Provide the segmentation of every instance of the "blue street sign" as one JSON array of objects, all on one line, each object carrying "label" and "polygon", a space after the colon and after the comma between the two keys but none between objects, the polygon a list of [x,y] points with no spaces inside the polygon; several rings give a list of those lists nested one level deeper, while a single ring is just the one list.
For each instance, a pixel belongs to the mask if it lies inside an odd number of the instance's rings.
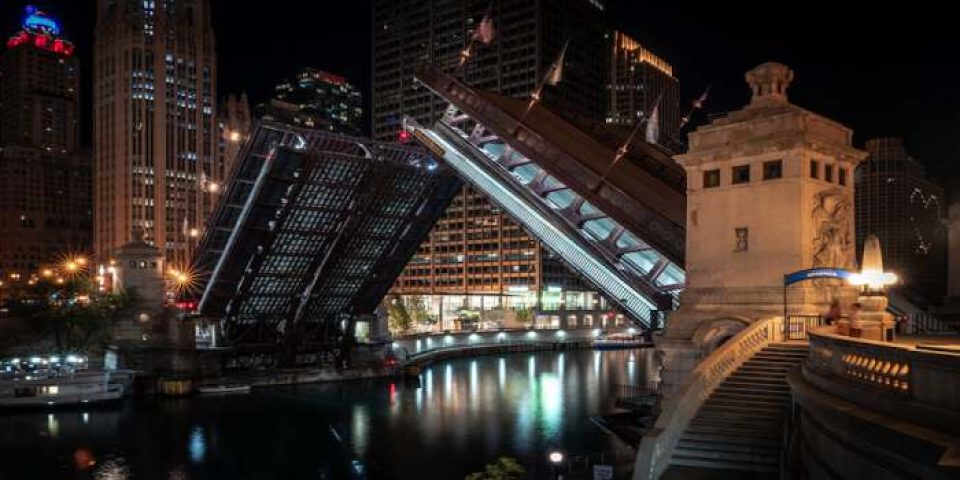
[{"label": "blue street sign", "polygon": [[850,276],[851,272],[845,269],[829,268],[815,268],[811,269],[803,270],[784,275],[784,286],[803,281],[821,278],[832,278],[841,280],[845,280]]}]

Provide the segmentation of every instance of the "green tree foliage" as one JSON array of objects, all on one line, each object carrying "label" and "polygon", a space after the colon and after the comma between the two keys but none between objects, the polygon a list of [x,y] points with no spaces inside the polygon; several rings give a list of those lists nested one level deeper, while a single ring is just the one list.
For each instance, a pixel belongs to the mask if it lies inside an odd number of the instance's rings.
[{"label": "green tree foliage", "polygon": [[516,318],[519,323],[525,324],[528,326],[532,326],[534,319],[533,310],[528,308],[527,309],[516,310]]},{"label": "green tree foliage", "polygon": [[483,471],[470,474],[465,477],[465,480],[513,480],[520,479],[526,472],[522,465],[515,459],[506,457],[500,457],[496,462],[486,465]]},{"label": "green tree foliage", "polygon": [[120,319],[130,315],[140,301],[135,291],[126,291],[114,294],[99,293],[93,283],[88,278],[76,278],[61,284],[43,280],[21,285],[11,291],[7,303],[11,316],[20,318],[25,323],[35,340],[52,342],[55,351],[81,351],[102,345],[110,340],[113,326]]},{"label": "green tree foliage", "polygon": [[412,322],[418,325],[431,325],[435,323],[435,320],[430,317],[426,299],[421,296],[412,296],[407,299],[407,308]]},{"label": "green tree foliage", "polygon": [[399,295],[392,295],[387,301],[388,323],[391,333],[402,334],[407,333],[410,329],[412,325],[412,320],[410,314]]}]

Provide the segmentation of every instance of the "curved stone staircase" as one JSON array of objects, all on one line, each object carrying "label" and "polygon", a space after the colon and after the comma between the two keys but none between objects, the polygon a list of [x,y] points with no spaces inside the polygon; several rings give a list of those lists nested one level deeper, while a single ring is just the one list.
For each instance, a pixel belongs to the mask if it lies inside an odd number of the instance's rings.
[{"label": "curved stone staircase", "polygon": [[774,343],[765,347],[742,364],[714,390],[700,408],[677,442],[670,459],[670,467],[665,476],[670,477],[674,466],[684,466],[727,470],[778,473],[780,464],[780,446],[783,417],[790,403],[790,391],[785,374],[806,358],[808,348],[805,343]]}]

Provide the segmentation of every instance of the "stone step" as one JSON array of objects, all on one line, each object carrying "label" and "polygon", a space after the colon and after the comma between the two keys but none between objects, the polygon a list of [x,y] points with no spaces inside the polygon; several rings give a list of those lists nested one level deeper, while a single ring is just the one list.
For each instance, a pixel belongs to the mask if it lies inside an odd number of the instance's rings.
[{"label": "stone step", "polygon": [[728,424],[732,425],[739,424],[744,424],[751,427],[755,427],[767,428],[773,425],[781,425],[783,417],[783,411],[764,411],[758,412],[741,410],[741,411],[710,409],[696,415],[690,422],[695,423]]},{"label": "stone step", "polygon": [[724,410],[737,411],[755,412],[759,414],[767,412],[780,412],[788,406],[790,402],[768,403],[763,403],[746,401],[727,398],[720,398],[713,402],[708,402],[703,404],[702,408],[712,412],[722,413]]},{"label": "stone step", "polygon": [[797,358],[793,358],[778,356],[766,356],[759,354],[743,364],[747,365],[751,364],[790,365],[796,365],[802,363],[805,359],[805,357]]},{"label": "stone step", "polygon": [[791,369],[796,365],[790,364],[773,364],[762,362],[756,362],[754,363],[745,363],[738,368],[738,371],[746,369],[760,369],[781,372],[789,371]]},{"label": "stone step", "polygon": [[724,383],[732,379],[736,379],[755,380],[759,382],[786,384],[786,373],[755,372],[753,371],[737,371],[734,372],[724,380]]},{"label": "stone step", "polygon": [[722,391],[741,392],[745,393],[754,392],[768,393],[779,395],[790,395],[790,387],[787,383],[777,384],[767,383],[761,384],[733,381],[735,382],[723,382],[714,392]]},{"label": "stone step", "polygon": [[779,457],[779,446],[775,444],[744,444],[721,442],[697,440],[681,438],[678,442],[676,451],[695,451],[728,452],[737,454],[754,455],[762,457],[774,456]]},{"label": "stone step", "polygon": [[716,396],[719,398],[762,398],[779,401],[784,404],[788,404],[791,398],[790,393],[782,391],[772,391],[764,389],[754,389],[750,390],[742,389],[722,388],[715,391],[711,397]]},{"label": "stone step", "polygon": [[690,426],[695,426],[699,428],[710,428],[717,432],[736,433],[744,435],[763,434],[771,434],[776,435],[781,429],[782,416],[773,418],[769,417],[727,417],[722,419],[710,417],[696,417],[691,421]]},{"label": "stone step", "polygon": [[779,449],[778,438],[760,436],[760,437],[737,435],[732,435],[727,432],[701,431],[685,431],[680,441],[703,442],[713,442],[733,445],[750,446]]},{"label": "stone step", "polygon": [[760,374],[749,372],[736,372],[727,377],[724,383],[731,380],[736,380],[755,381],[759,383],[763,383],[786,384],[785,375]]},{"label": "stone step", "polygon": [[722,460],[686,455],[682,455],[674,454],[671,459],[671,464],[674,465],[716,469],[733,470],[760,472],[779,472],[779,461],[775,464],[746,461]]},{"label": "stone step", "polygon": [[733,437],[741,439],[742,441],[757,442],[770,442],[779,445],[781,433],[780,429],[764,429],[724,426],[718,426],[710,424],[697,425],[691,424],[683,435],[697,435],[716,436],[728,438]]}]

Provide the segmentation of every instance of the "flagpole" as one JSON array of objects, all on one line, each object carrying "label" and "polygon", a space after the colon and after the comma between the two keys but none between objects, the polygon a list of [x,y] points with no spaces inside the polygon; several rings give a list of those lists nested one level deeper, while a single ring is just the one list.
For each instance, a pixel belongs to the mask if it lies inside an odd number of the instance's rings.
[{"label": "flagpole", "polygon": [[[551,78],[558,75],[558,71],[562,73],[563,64],[565,61],[565,54],[571,40],[568,37],[556,61],[554,62],[540,81],[535,91],[531,95],[531,99],[519,120],[522,125],[525,118],[540,100],[545,86]],[[555,82],[560,82],[559,79]]]},{"label": "flagpole", "polygon": [[[622,146],[618,149],[612,162],[606,167],[597,184],[594,191],[599,191],[607,176],[619,162],[629,151],[629,147],[632,143],[636,135],[644,125],[649,126],[649,122],[655,118],[652,115],[639,120]],[[663,91],[661,91],[654,105],[654,112],[658,109],[663,97]]]},{"label": "flagpole", "polygon": [[[464,73],[466,65],[472,57],[474,52],[473,51],[478,40],[476,29],[483,29],[485,22],[492,22],[491,18],[493,6],[493,1],[488,6],[487,12],[482,18],[481,23],[476,28],[470,39],[467,48],[461,52],[461,59],[454,73],[457,75]],[[489,43],[489,40],[485,40],[486,43]]]},{"label": "flagpole", "polygon": [[708,84],[708,85],[703,94],[695,100],[693,101],[690,109],[686,115],[682,118],[680,124],[680,128],[683,128],[689,121],[695,111],[702,108],[703,105],[707,98],[713,84]]}]

